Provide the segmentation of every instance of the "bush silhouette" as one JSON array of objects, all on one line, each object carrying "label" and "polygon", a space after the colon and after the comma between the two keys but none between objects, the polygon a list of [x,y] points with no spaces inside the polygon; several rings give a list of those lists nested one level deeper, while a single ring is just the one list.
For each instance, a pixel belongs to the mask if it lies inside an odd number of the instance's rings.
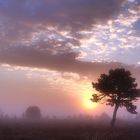
[{"label": "bush silhouette", "polygon": [[29,106],[26,111],[25,113],[25,117],[29,119],[37,119],[41,118],[41,112],[39,107],[35,106]]}]

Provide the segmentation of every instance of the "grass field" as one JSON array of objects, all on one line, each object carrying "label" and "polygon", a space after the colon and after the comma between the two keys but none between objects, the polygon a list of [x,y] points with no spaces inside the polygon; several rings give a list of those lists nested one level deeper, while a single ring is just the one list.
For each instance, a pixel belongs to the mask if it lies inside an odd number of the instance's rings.
[{"label": "grass field", "polygon": [[48,121],[40,121],[36,122],[34,121],[30,122],[24,121],[1,121],[0,126],[0,140],[139,140],[140,138],[140,126],[138,123],[129,125],[121,126],[117,126],[114,130],[110,130],[108,125],[105,123],[98,122],[92,121],[94,122],[88,121],[77,121],[79,122],[73,121],[63,121],[50,120]]}]

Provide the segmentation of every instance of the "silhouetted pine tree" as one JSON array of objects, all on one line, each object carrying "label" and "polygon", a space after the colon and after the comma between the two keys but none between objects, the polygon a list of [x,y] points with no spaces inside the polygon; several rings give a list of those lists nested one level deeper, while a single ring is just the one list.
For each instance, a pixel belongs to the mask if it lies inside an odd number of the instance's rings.
[{"label": "silhouetted pine tree", "polygon": [[94,88],[100,93],[98,94],[93,94],[93,96],[91,100],[94,102],[99,102],[106,103],[106,105],[114,106],[114,110],[112,119],[111,124],[111,128],[113,128],[115,124],[117,111],[119,107],[126,107],[127,111],[128,111],[133,114],[137,114],[136,109],[137,107],[134,105],[133,104],[134,101],[137,101],[137,97],[140,97],[140,89],[137,89],[137,83],[135,82],[135,78],[132,77],[130,71],[127,71],[123,68],[116,68],[118,69],[110,70],[108,74],[101,74],[101,75],[97,82],[95,83],[92,82],[93,88]]}]

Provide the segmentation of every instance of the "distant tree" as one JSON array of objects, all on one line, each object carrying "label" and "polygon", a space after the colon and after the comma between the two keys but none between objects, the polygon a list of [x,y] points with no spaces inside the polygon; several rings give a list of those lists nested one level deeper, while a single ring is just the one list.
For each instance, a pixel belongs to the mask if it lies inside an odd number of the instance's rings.
[{"label": "distant tree", "polygon": [[109,122],[110,118],[107,113],[103,112],[98,118],[104,122]]},{"label": "distant tree", "polygon": [[115,106],[111,123],[111,128],[113,128],[115,124],[117,111],[119,107],[126,107],[127,111],[133,114],[137,114],[136,109],[137,108],[134,104],[133,106],[133,102],[138,100],[137,97],[140,97],[140,89],[137,89],[137,83],[135,82],[135,78],[132,77],[130,72],[125,70],[124,68],[116,68],[118,69],[110,70],[108,74],[101,74],[101,75],[97,82],[95,83],[92,82],[92,85],[94,89],[100,93],[98,94],[93,94],[91,99],[93,102],[106,103],[106,105]]},{"label": "distant tree", "polygon": [[26,118],[33,119],[37,119],[41,118],[41,112],[39,107],[35,106],[29,106],[26,111],[24,115],[25,115]]},{"label": "distant tree", "polygon": [[140,113],[138,113],[136,117],[134,118],[139,121],[140,119]]},{"label": "distant tree", "polygon": [[4,113],[2,109],[0,107],[0,119],[4,118]]}]

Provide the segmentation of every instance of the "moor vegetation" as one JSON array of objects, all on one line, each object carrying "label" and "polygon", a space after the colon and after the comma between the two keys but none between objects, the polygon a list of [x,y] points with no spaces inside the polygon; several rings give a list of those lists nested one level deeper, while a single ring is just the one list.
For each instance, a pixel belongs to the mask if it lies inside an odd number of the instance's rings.
[{"label": "moor vegetation", "polygon": [[69,119],[65,120],[49,119],[37,121],[29,121],[31,122],[19,119],[21,120],[15,119],[17,120],[7,120],[0,122],[0,140],[139,140],[140,135],[139,130],[140,132],[140,123],[135,122],[131,123],[127,121],[117,121],[116,129],[112,130],[108,128],[109,126],[107,122],[106,121],[90,119],[84,120],[85,119],[77,120],[71,120]]}]

